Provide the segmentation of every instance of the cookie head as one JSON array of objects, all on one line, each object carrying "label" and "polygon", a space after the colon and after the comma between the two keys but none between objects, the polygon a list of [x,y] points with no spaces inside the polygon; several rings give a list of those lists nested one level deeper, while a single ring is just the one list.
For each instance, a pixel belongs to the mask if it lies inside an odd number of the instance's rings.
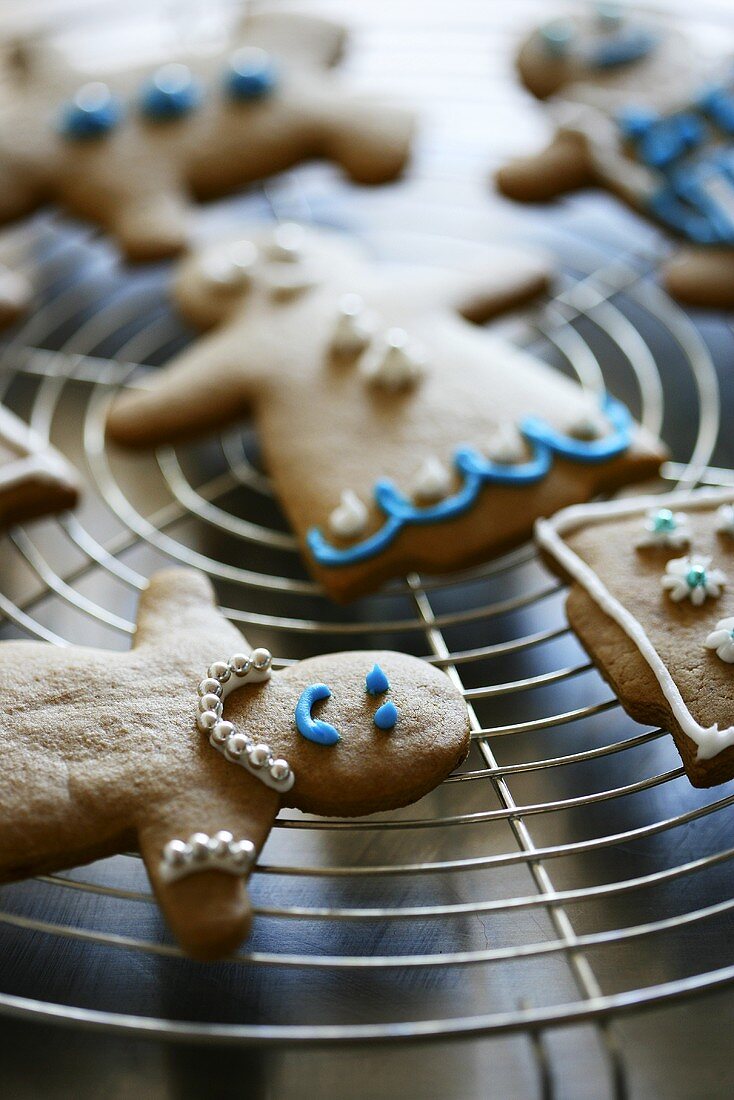
[{"label": "cookie head", "polygon": [[466,704],[445,673],[416,658],[385,651],[363,651],[311,658],[273,675],[264,682],[248,685],[228,696],[223,718],[250,740],[266,740],[272,767],[279,763],[280,774],[293,776],[289,790],[280,785],[282,803],[322,815],[361,815],[402,806],[425,795],[464,759],[469,746],[469,728]]},{"label": "cookie head", "polygon": [[660,32],[625,12],[620,5],[599,2],[587,12],[559,16],[541,25],[522,46],[518,58],[518,67],[525,86],[537,97],[543,99],[555,94],[572,82],[597,80],[622,71],[632,70],[658,49]]}]

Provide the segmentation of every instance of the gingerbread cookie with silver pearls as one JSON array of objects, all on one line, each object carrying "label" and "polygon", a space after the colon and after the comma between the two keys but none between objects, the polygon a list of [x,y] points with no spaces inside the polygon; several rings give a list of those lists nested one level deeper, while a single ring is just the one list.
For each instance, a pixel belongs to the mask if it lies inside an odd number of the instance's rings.
[{"label": "gingerbread cookie with silver pearls", "polygon": [[672,733],[690,781],[697,786],[707,787],[734,778],[734,492],[730,489],[702,489],[571,507],[536,525],[536,539],[549,566],[572,585],[567,602],[568,621],[630,715],[642,723],[662,726]]},{"label": "gingerbread cookie with silver pearls", "polygon": [[559,16],[535,30],[521,45],[516,65],[524,85],[545,104],[555,133],[548,145],[538,153],[517,159],[499,170],[496,181],[503,194],[523,202],[544,201],[582,186],[604,186],[677,236],[681,247],[663,269],[664,284],[673,296],[692,304],[726,307],[734,305],[734,76],[732,56],[708,56],[689,33],[668,22],[619,5],[597,4],[582,12]]},{"label": "gingerbread cookie with silver pearls", "polygon": [[216,958],[234,951],[248,931],[253,917],[245,883],[282,805],[322,815],[353,816],[396,808],[423,797],[461,763],[470,746],[467,706],[445,673],[419,659],[388,651],[339,653],[305,660],[275,672],[269,651],[250,647],[216,608],[208,580],[193,571],[175,570],[156,574],[140,597],[134,648],[128,653],[18,641],[0,644],[0,686],[4,700],[0,736],[3,767],[0,776],[0,880],[12,880],[69,867],[139,847],[167,922],[185,951],[196,958]]},{"label": "gingerbread cookie with silver pearls", "polygon": [[85,68],[46,39],[30,39],[19,47],[10,80],[12,93],[0,114],[0,221],[9,221],[50,200],[101,225],[116,237],[123,252],[132,259],[150,259],[178,253],[189,240],[191,202],[230,193],[249,183],[312,158],[330,159],[355,181],[368,184],[390,180],[400,173],[408,157],[413,126],[411,113],[350,91],[332,73],[347,39],[343,28],[327,20],[294,13],[255,13],[241,17],[225,43],[201,41],[161,58],[158,65],[109,66],[109,71]]},{"label": "gingerbread cookie with silver pearls", "polygon": [[414,570],[442,574],[483,561],[529,537],[535,517],[655,473],[664,452],[660,443],[641,430],[621,403],[607,394],[590,395],[573,381],[476,324],[540,292],[549,278],[546,261],[516,248],[487,249],[462,269],[450,270],[373,262],[357,242],[325,231],[285,223],[208,247],[183,262],[173,290],[184,317],[208,332],[172,362],[120,395],[112,404],[107,429],[110,441],[138,448],[196,438],[254,414],[266,466],[311,570],[331,597],[343,601],[374,591],[382,582]]}]

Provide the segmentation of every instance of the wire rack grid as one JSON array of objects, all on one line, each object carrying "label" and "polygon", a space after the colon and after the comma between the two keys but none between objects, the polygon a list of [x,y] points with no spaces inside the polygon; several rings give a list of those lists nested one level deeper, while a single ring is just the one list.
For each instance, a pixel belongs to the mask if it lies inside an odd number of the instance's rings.
[{"label": "wire rack grid", "polygon": [[[551,1028],[573,1023],[593,1026],[615,1095],[625,1095],[625,1065],[617,1030],[624,1015],[713,991],[734,981],[727,820],[734,793],[729,785],[705,793],[690,788],[666,732],[639,727],[626,717],[566,627],[562,586],[545,572],[531,546],[446,580],[415,576],[347,609],[332,607],[309,580],[258,461],[257,441],[248,425],[196,446],[131,457],[107,448],[102,427],[111,393],[163,362],[190,338],[167,305],[165,269],[123,270],[110,247],[89,231],[44,214],[15,231],[11,245],[27,257],[41,305],[0,350],[0,397],[70,456],[85,474],[89,489],[79,512],[11,531],[0,547],[1,636],[106,645],[113,651],[129,645],[137,596],[154,568],[172,561],[201,568],[213,578],[225,613],[257,644],[269,645],[281,666],[310,654],[350,646],[403,648],[445,669],[470,705],[473,747],[464,768],[415,808],[356,822],[320,820],[292,812],[281,817],[253,878],[258,926],[241,954],[204,972],[168,941],[136,854],[3,888],[0,903],[0,948],[6,961],[0,985],[0,1012],[7,1015],[171,1040],[262,1045],[389,1042],[516,1033],[529,1037],[545,1092],[551,1077],[542,1036]],[[510,335],[595,390],[601,381],[627,402],[647,427],[676,441],[676,460],[662,471],[670,483],[729,483],[733,475],[711,463],[717,445],[723,466],[720,383],[710,349],[690,320],[648,278],[661,244],[649,237],[636,255],[609,243],[605,215],[588,235],[589,210],[582,200],[569,218],[530,225],[530,232],[560,253],[565,274],[550,299],[507,329]],[[217,227],[250,215],[355,224],[376,253],[393,259],[425,250],[452,258],[446,236],[398,229],[400,198],[358,200],[348,190],[324,199],[324,175],[309,168],[214,213]],[[692,935],[704,946],[694,954],[685,949]]]}]

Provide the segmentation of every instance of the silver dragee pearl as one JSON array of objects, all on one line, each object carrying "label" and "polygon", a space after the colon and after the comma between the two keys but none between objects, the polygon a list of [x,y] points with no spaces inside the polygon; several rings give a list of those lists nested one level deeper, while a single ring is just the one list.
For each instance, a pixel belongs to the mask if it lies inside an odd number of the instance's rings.
[{"label": "silver dragee pearl", "polygon": [[199,714],[197,721],[197,725],[202,732],[211,732],[219,721],[219,715],[217,712],[209,710]]},{"label": "silver dragee pearl", "polygon": [[229,851],[231,857],[234,863],[240,866],[249,862],[254,858],[255,850],[253,843],[251,841],[243,839],[230,844]]},{"label": "silver dragee pearl", "polygon": [[233,723],[223,720],[217,723],[210,735],[210,741],[217,746],[225,744],[230,736],[234,733],[234,728]]},{"label": "silver dragee pearl", "polygon": [[250,659],[247,655],[240,653],[231,656],[229,663],[236,676],[243,677],[250,671],[251,663]]},{"label": "silver dragee pearl", "polygon": [[199,699],[198,707],[200,712],[211,711],[220,712],[222,707],[222,703],[218,696],[214,693],[210,693],[203,696]]},{"label": "silver dragee pearl", "polygon": [[274,760],[270,767],[270,774],[273,779],[281,782],[287,779],[290,774],[290,768],[287,761],[281,758]]},{"label": "silver dragee pearl", "polygon": [[258,671],[264,671],[271,666],[272,658],[270,651],[265,648],[258,647],[251,653],[251,659],[253,667]]},{"label": "silver dragee pearl", "polygon": [[233,833],[223,830],[218,832],[209,840],[209,850],[214,856],[221,857],[226,855],[229,850],[229,846],[233,840]]},{"label": "silver dragee pearl", "polygon": [[239,758],[247,746],[247,739],[243,733],[235,733],[229,737],[226,746],[226,754],[235,758]]},{"label": "silver dragee pearl", "polygon": [[202,697],[209,694],[220,696],[222,691],[222,686],[218,680],[212,677],[207,677],[199,683],[198,694]]},{"label": "silver dragee pearl", "polygon": [[267,764],[271,754],[269,745],[262,743],[254,746],[249,754],[249,761],[251,766],[255,768],[260,768]]},{"label": "silver dragee pearl", "polygon": [[204,833],[195,833],[189,839],[193,859],[198,862],[205,860],[209,852],[209,837]]},{"label": "silver dragee pearl", "polygon": [[170,865],[179,867],[183,865],[190,854],[190,847],[183,841],[179,839],[174,839],[167,843],[164,849],[164,858]]},{"label": "silver dragee pearl", "polygon": [[206,675],[217,680],[222,684],[226,683],[230,679],[231,673],[231,669],[226,661],[218,661],[211,664]]}]

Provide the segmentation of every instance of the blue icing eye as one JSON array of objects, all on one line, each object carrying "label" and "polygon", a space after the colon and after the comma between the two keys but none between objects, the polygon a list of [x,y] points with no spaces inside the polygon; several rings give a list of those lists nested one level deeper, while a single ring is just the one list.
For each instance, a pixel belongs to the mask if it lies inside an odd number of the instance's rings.
[{"label": "blue icing eye", "polygon": [[385,731],[392,730],[396,725],[398,718],[398,711],[395,705],[392,701],[388,700],[375,712],[373,720],[376,727],[381,730]]},{"label": "blue icing eye", "polygon": [[75,139],[90,139],[107,135],[122,119],[122,106],[106,84],[94,81],[79,88],[72,101],[66,104],[62,110],[59,126],[59,130],[64,136]]},{"label": "blue icing eye", "polygon": [[369,694],[374,696],[382,694],[389,690],[389,682],[387,676],[378,664],[375,664],[370,672],[366,675],[366,689]]},{"label": "blue icing eye", "polygon": [[319,683],[308,686],[301,694],[295,708],[295,720],[298,731],[307,739],[315,743],[331,747],[341,739],[339,732],[330,724],[322,720],[313,718],[311,711],[313,705],[317,702],[331,697],[331,691],[327,685]]},{"label": "blue icing eye", "polygon": [[258,47],[243,47],[232,54],[229,63],[229,70],[225,79],[226,89],[232,99],[245,101],[261,99],[271,94],[277,83],[277,72],[269,54]]},{"label": "blue icing eye", "polygon": [[179,118],[189,113],[198,106],[201,100],[201,90],[199,84],[187,66],[179,63],[171,63],[163,66],[156,70],[149,82],[143,88],[140,103],[141,113],[147,118],[157,121],[165,121]]},{"label": "blue icing eye", "polygon": [[554,57],[563,57],[567,55],[574,37],[574,30],[570,22],[563,20],[557,20],[542,27],[539,32],[545,52]]}]

